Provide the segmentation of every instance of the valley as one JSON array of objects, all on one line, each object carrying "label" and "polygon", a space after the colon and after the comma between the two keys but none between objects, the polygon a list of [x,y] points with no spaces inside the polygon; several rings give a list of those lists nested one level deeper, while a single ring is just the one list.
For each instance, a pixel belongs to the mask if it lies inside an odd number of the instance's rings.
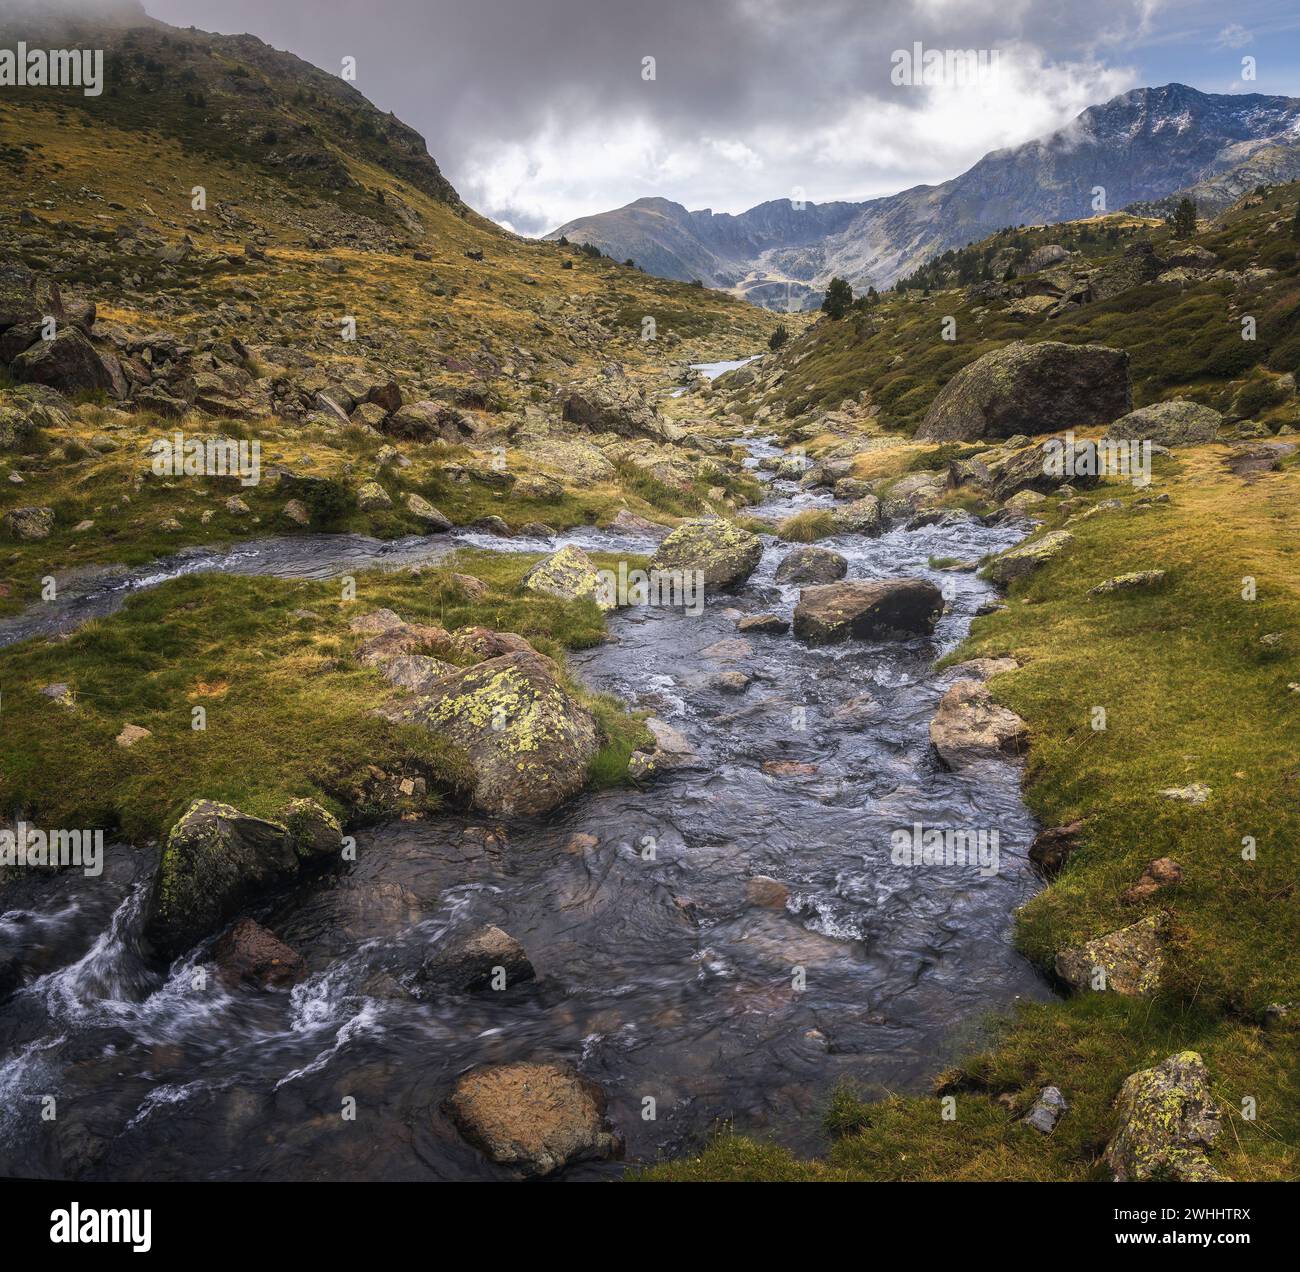
[{"label": "valley", "polygon": [[[6,87],[0,108],[0,813],[13,841],[0,859],[0,1175],[50,1181],[1281,1181],[1300,1167],[1295,770],[1299,676],[1300,186],[1284,164],[1237,190],[1295,132],[1296,98],[1222,99],[1174,84],[1092,107],[1074,136],[991,156],[950,184],[864,205],[769,204],[726,218],[655,198],[527,240],[471,210],[413,130],[337,77],[255,39],[172,27],[126,3],[117,21],[22,30],[55,48],[89,38],[106,47],[106,92]],[[103,872],[19,860],[19,826],[101,835]],[[1119,211],[1089,208],[1090,156],[1133,127]],[[982,848],[902,865],[890,848],[904,831]],[[1204,194],[1188,225],[1167,218],[1160,201],[1189,187]],[[831,276],[848,281],[841,309],[816,312]]]}]

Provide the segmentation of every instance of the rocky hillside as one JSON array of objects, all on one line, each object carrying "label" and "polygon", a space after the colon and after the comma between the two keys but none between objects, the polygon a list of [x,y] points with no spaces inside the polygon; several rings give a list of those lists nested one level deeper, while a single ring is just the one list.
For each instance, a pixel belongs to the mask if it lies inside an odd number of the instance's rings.
[{"label": "rocky hillside", "polygon": [[1178,83],[1133,91],[1085,111],[1064,130],[1018,147],[992,153],[951,181],[860,203],[810,204],[798,211],[787,201],[763,204],[737,216],[689,211],[664,199],[641,199],[621,209],[572,221],[548,236],[593,244],[618,259],[632,258],[655,274],[735,289],[777,309],[814,307],[830,277],[843,276],[860,289],[888,287],[936,254],[978,240],[1001,227],[1075,220],[1094,211],[1094,187],[1105,187],[1106,209],[1117,210],[1139,201],[1150,202],[1194,186],[1214,211],[1262,181],[1292,180],[1300,100],[1281,97],[1206,94]]}]

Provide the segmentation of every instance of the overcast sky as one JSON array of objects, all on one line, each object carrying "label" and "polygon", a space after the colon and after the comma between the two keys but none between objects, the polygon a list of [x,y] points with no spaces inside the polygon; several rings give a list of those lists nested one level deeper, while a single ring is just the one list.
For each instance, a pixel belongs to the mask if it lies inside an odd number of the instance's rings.
[{"label": "overcast sky", "polygon": [[[143,0],[148,11],[169,22],[227,33],[249,32],[333,71],[346,55],[357,58],[357,88],[424,134],[435,158],[469,204],[524,234],[544,233],[569,219],[655,194],[698,208],[734,212],[799,190],[811,201],[866,198],[952,177],[988,151],[1049,132],[1091,104],[1138,85],[1180,80],[1207,91],[1300,94],[1300,3],[1290,0],[978,0]],[[892,52],[923,47],[997,50],[997,78],[974,86],[899,86],[891,83]],[[1257,81],[1241,79],[1241,57],[1257,58]],[[653,80],[642,71],[648,57],[655,59]]]}]

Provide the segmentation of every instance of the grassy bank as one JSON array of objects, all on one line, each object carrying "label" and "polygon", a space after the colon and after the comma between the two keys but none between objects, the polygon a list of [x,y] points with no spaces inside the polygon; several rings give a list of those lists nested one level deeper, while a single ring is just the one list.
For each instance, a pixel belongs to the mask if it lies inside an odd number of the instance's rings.
[{"label": "grassy bank", "polygon": [[[384,606],[407,618],[453,628],[478,625],[522,635],[562,663],[565,650],[590,646],[604,639],[604,620],[592,602],[566,602],[519,591],[519,580],[537,557],[461,552],[446,569],[357,575],[355,601],[344,601],[340,582],[199,575],[181,578],[133,598],[119,614],[88,624],[65,641],[32,641],[0,653],[5,728],[0,733],[0,803],[38,825],[113,827],[136,839],[161,833],[195,797],[223,800],[254,814],[269,815],[291,797],[313,797],[337,811],[365,810],[374,770],[426,776],[430,790],[427,812],[464,790],[467,774],[461,753],[423,730],[391,724],[373,713],[395,692],[379,673],[353,662],[351,618]],[[612,781],[644,730],[615,700],[579,692],[596,713],[605,743],[592,765],[593,780]],[[114,740],[127,722],[153,734],[125,749]],[[453,576],[455,570],[475,575],[488,586],[475,600]],[[66,702],[44,695],[43,687],[67,684]],[[206,711],[206,729],[192,728],[194,707]]]},{"label": "grassy bank", "polygon": [[[996,697],[1029,721],[1033,740],[1025,775],[1025,801],[1046,826],[1087,819],[1082,844],[1058,879],[1019,911],[1015,935],[1025,954],[1046,968],[1057,950],[1126,925],[1159,908],[1172,916],[1167,969],[1159,993],[1145,1000],[1090,993],[1024,1008],[994,1027],[987,1049],[940,1078],[934,1094],[869,1104],[842,1090],[826,1109],[835,1140],[824,1161],[804,1162],[769,1144],[725,1133],[699,1156],[650,1170],[654,1179],[1103,1179],[1101,1155],[1113,1129],[1113,1100],[1125,1076],[1185,1047],[1202,1052],[1226,1120],[1212,1157],[1223,1172],[1237,1179],[1288,1179],[1300,1175],[1300,1035],[1284,1024],[1266,1025],[1265,1007],[1300,1001],[1300,975],[1292,955],[1300,914],[1296,884],[1300,855],[1300,692],[1300,581],[1294,565],[1300,538],[1293,516],[1300,472],[1293,467],[1247,485],[1223,468],[1224,447],[1204,447],[1166,462],[1155,487],[1171,499],[1142,508],[1130,488],[1110,485],[1086,497],[1088,505],[1119,496],[1124,506],[1072,521],[1069,551],[1012,590],[1006,610],[977,620],[959,657],[1013,653],[1023,665],[991,682]],[[1184,882],[1137,906],[1120,899],[1150,859],[1173,856],[1184,869]],[[1042,1085],[1058,1085],[1072,1106],[1053,1135],[1043,1136],[1019,1123]],[[1167,571],[1162,587],[1091,597],[1088,589],[1112,575],[1147,568]],[[1176,802],[1159,791],[1200,782],[1212,792],[1203,806]],[[940,1094],[956,1096],[956,1121],[941,1120]],[[1092,728],[1094,707],[1106,708],[1106,730]],[[1256,860],[1241,857],[1245,837],[1255,840]],[[1053,528],[1081,510],[1048,514]],[[1256,600],[1243,599],[1245,579],[1254,579]],[[1256,1117],[1242,1116],[1245,1098],[1255,1101]]]}]

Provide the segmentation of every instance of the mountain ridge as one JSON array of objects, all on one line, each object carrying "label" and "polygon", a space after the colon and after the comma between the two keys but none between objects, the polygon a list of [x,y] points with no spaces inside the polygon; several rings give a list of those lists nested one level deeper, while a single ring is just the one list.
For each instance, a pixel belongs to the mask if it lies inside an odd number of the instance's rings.
[{"label": "mountain ridge", "polygon": [[[1241,193],[1230,174],[1271,155],[1268,171],[1279,175],[1300,169],[1300,98],[1257,94],[1208,94],[1180,83],[1134,89],[1089,108],[1056,132],[1023,144],[990,152],[961,174],[937,185],[917,185],[890,195],[859,202],[795,205],[789,200],[767,201],[737,215],[694,210],[653,195],[610,211],[572,220],[544,237],[590,243],[618,259],[633,259],[649,272],[726,289],[773,308],[812,308],[830,277],[844,276],[859,289],[888,287],[939,252],[964,245],[1007,225],[1058,222],[1160,200],[1194,188],[1218,211]],[[1104,188],[1105,208],[1094,207],[1098,186]]]}]

